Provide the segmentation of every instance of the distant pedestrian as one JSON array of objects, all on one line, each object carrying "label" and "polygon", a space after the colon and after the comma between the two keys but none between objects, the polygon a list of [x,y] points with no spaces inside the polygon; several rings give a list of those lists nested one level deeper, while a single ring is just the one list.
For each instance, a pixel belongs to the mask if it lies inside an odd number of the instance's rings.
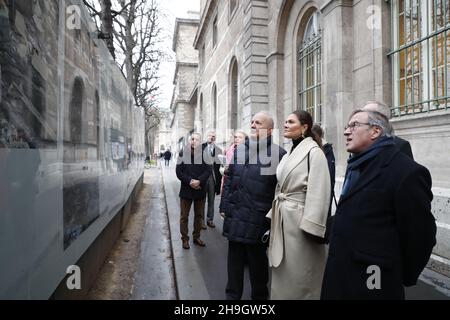
[{"label": "distant pedestrian", "polygon": [[168,150],[170,149],[166,150],[164,154],[165,164],[166,167],[170,165],[170,161],[172,157],[172,154],[170,150]]},{"label": "distant pedestrian", "polygon": [[321,295],[321,299],[404,299],[404,286],[413,286],[429,260],[433,248],[436,243],[436,223],[431,211],[431,203],[433,196],[431,190],[432,180],[428,170],[397,149],[391,135],[392,130],[387,118],[379,112],[360,110],[353,111],[344,132],[347,151],[353,153],[348,162],[343,188],[334,218],[330,241],[329,254],[325,271]]},{"label": "distant pedestrian", "polygon": [[180,229],[182,242],[182,246],[185,250],[190,248],[189,243],[188,226],[189,214],[192,203],[194,203],[194,221],[193,240],[194,244],[201,246],[205,246],[205,242],[200,239],[206,194],[206,184],[211,172],[210,166],[205,163],[201,146],[201,136],[197,133],[192,133],[189,143],[181,152],[178,158],[178,162],[176,168],[176,174],[181,183],[179,197],[180,195],[180,207],[181,211],[180,220]]},{"label": "distant pedestrian", "polygon": [[267,246],[261,240],[263,235],[270,225],[266,216],[271,207],[277,181],[275,173],[278,163],[286,152],[272,141],[273,120],[270,114],[266,112],[259,112],[252,117],[250,139],[236,147],[233,161],[229,166],[226,180],[224,185],[220,211],[225,213],[223,229],[223,235],[228,238],[229,242],[227,264],[228,279],[226,289],[226,299],[231,300],[237,300],[241,299],[243,289],[244,267],[247,262],[248,265],[252,290],[251,297],[255,300],[263,300],[268,298],[268,262],[266,252]]}]

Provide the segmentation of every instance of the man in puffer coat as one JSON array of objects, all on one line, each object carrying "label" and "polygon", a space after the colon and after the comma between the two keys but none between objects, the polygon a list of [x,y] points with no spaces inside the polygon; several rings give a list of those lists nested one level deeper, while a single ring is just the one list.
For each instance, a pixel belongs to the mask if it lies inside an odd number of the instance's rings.
[{"label": "man in puffer coat", "polygon": [[272,132],[274,125],[273,119],[269,113],[262,111],[252,117],[250,139],[236,148],[234,155],[234,160],[229,166],[223,190],[220,212],[225,212],[223,235],[229,239],[228,260],[228,280],[226,290],[226,296],[228,300],[238,300],[242,297],[245,261],[248,263],[252,290],[251,296],[253,300],[263,300],[268,298],[268,262],[266,252],[267,246],[260,240],[271,225],[265,216],[271,208],[277,182],[276,175],[276,168],[281,159],[285,155],[286,151],[272,142]]}]

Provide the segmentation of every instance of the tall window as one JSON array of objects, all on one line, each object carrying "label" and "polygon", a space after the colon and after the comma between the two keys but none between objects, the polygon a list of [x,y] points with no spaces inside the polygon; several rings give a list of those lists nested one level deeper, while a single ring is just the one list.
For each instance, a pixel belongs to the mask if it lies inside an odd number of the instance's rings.
[{"label": "tall window", "polygon": [[232,15],[237,8],[237,0],[229,0],[229,15],[232,16]]},{"label": "tall window", "polygon": [[203,44],[200,51],[200,69],[203,70],[204,70],[206,62],[205,61],[205,44]]},{"label": "tall window", "polygon": [[394,0],[392,4],[393,34],[393,49],[391,53],[393,64],[393,101],[392,116],[396,117],[449,108],[448,104],[450,87],[449,83],[450,59],[450,16],[449,12],[450,6],[450,0]]},{"label": "tall window", "polygon": [[83,104],[84,86],[83,82],[80,78],[76,78],[74,82],[70,104],[69,108],[70,112],[69,114],[70,130],[70,139],[74,144],[78,144],[82,142],[82,114]]},{"label": "tall window", "polygon": [[96,139],[97,151],[97,159],[101,159],[100,150],[101,146],[100,135],[100,102],[99,95],[98,91],[95,91],[95,105],[94,126]]},{"label": "tall window", "polygon": [[234,58],[231,69],[230,78],[231,105],[231,115],[230,128],[235,129],[237,129],[238,125],[238,69],[237,62]]},{"label": "tall window", "polygon": [[217,22],[217,15],[216,15],[213,22],[213,49],[217,44],[218,31]]},{"label": "tall window", "polygon": [[312,115],[314,122],[321,122],[321,108],[322,104],[321,95],[321,37],[319,21],[319,13],[316,12],[312,14],[307,23],[299,49],[298,55],[299,67],[299,107],[304,110],[308,111]]},{"label": "tall window", "polygon": [[198,118],[198,125],[197,132],[201,132],[203,129],[203,94],[200,95],[199,104],[199,108],[198,113],[199,111]]},{"label": "tall window", "polygon": [[45,81],[39,72],[33,67],[32,70],[32,103],[39,116],[33,115],[31,112],[29,113],[32,120],[32,127],[36,138],[40,138],[42,136],[42,132],[43,121],[45,114],[44,115],[45,103]]},{"label": "tall window", "polygon": [[213,84],[212,93],[212,104],[211,102],[212,110],[212,119],[213,129],[216,130],[217,128],[217,88],[215,83]]}]

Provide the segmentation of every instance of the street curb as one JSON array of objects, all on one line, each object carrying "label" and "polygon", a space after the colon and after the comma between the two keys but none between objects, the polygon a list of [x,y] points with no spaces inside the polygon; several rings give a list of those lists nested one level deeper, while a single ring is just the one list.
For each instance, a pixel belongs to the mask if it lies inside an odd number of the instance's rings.
[{"label": "street curb", "polygon": [[176,267],[174,251],[172,233],[170,221],[170,216],[168,210],[168,206],[166,193],[164,179],[163,175],[163,171],[160,165],[158,165],[158,167],[160,171],[160,181],[162,184],[162,191],[163,189],[165,208],[167,221],[170,240],[170,248],[173,262],[174,274],[174,278],[176,295],[176,299],[180,301],[180,297],[178,284],[177,267]]}]

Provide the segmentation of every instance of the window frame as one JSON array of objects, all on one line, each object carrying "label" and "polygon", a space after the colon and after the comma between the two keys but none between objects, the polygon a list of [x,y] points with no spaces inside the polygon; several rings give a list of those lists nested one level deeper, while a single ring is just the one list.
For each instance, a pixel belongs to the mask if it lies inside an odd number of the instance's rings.
[{"label": "window frame", "polygon": [[[297,62],[299,67],[298,88],[297,86],[298,104],[299,108],[310,113],[315,123],[322,123],[322,36],[320,26],[320,12],[316,9],[308,18],[301,40],[299,47],[297,49]],[[313,28],[317,33],[312,39],[308,40],[308,43],[305,45],[306,36],[309,29],[310,22],[314,23]],[[308,103],[307,99],[312,99],[312,105]]]},{"label": "window frame", "polygon": [[216,13],[213,20],[212,27],[212,46],[214,50],[217,46],[218,42],[218,14]]},{"label": "window frame", "polygon": [[[391,5],[391,27],[392,41],[391,45],[393,49],[388,55],[392,62],[392,99],[391,116],[396,118],[404,116],[413,115],[438,110],[449,110],[450,90],[450,62],[447,56],[450,49],[450,13],[446,13],[450,6],[450,0],[416,0],[401,1],[404,5],[401,12],[399,10],[400,0],[392,0]],[[442,25],[438,26],[437,4],[442,4],[441,11]],[[413,20],[417,20],[417,38],[415,34]],[[444,63],[439,63],[438,52],[441,51],[441,59]],[[417,12],[417,19],[414,19],[414,12]],[[415,71],[417,58],[418,72]],[[408,4],[415,4],[417,2],[417,6],[408,6]],[[409,24],[410,34],[406,32]],[[415,100],[417,90],[417,101]],[[413,10],[417,7],[417,11]]]}]

